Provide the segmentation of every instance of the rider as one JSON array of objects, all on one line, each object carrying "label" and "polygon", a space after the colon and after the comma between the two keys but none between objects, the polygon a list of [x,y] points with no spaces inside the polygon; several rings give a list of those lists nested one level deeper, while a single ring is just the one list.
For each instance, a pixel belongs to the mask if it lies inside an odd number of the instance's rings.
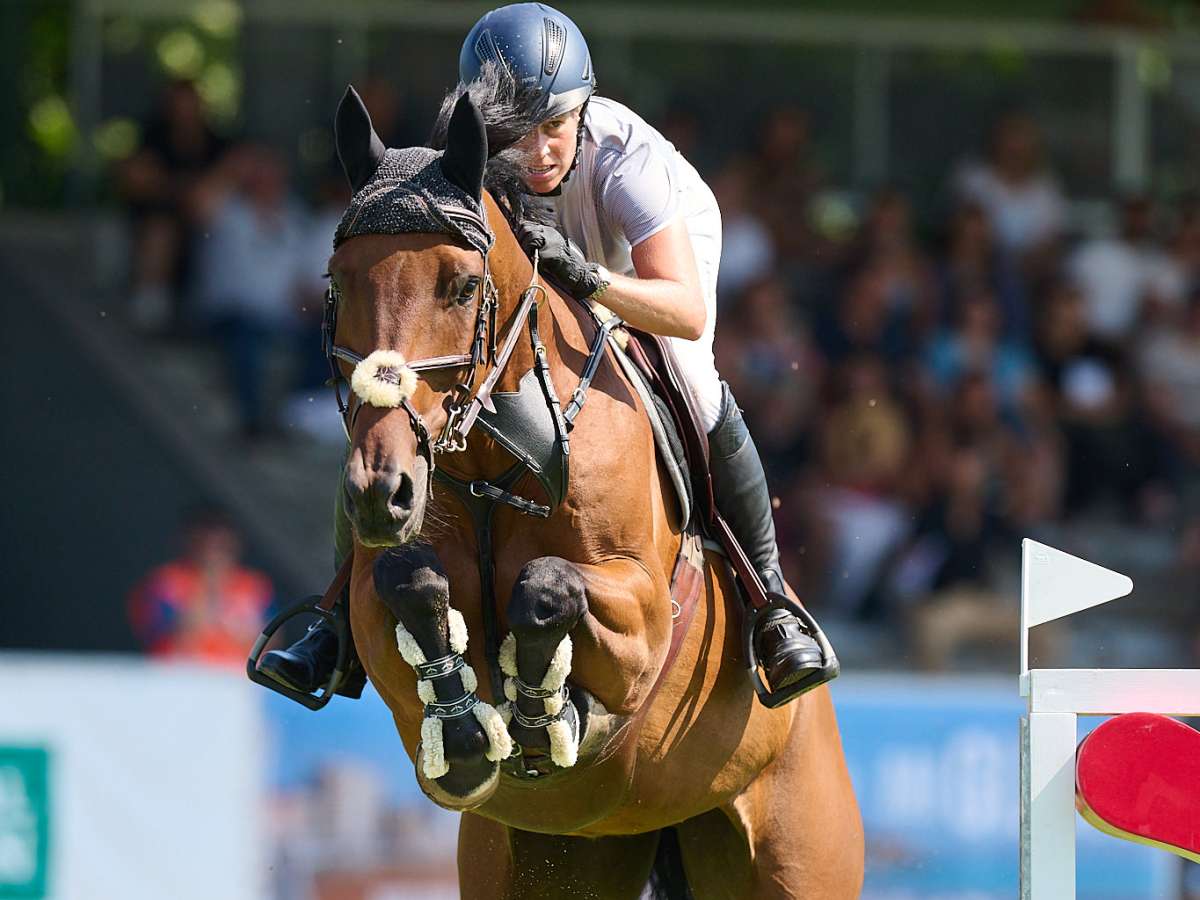
[{"label": "rider", "polygon": [[[519,236],[527,251],[538,248],[541,266],[579,299],[597,298],[634,328],[667,337],[695,398],[699,415],[708,435],[715,502],[770,593],[785,593],[763,464],[727,384],[718,377],[713,352],[722,221],[714,195],[696,171],[660,133],[624,105],[597,95],[589,51],[579,28],[565,15],[541,3],[516,3],[486,13],[467,35],[459,59],[460,80],[466,85],[479,77],[485,64],[500,65],[536,98],[538,127],[516,145],[525,155],[525,185],[553,207],[558,226],[525,225]],[[759,617],[752,640],[772,691],[779,692],[822,666],[821,649],[792,613],[779,608]],[[333,629],[317,626],[290,648],[265,654],[259,667],[274,679],[299,690],[316,691],[333,671],[337,647]],[[340,692],[357,696],[361,680]]]}]

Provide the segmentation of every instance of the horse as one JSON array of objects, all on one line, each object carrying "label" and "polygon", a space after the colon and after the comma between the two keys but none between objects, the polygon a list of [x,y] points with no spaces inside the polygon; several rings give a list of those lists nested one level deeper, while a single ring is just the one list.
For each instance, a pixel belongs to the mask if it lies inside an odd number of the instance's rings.
[{"label": "horse", "polygon": [[[489,162],[487,127],[468,93],[455,104],[443,150],[385,150],[352,87],[337,108],[334,143],[355,195],[331,260],[326,353],[353,393],[341,407],[350,443],[340,499],[355,531],[350,576],[350,624],[362,664],[389,709],[420,786],[434,803],[462,813],[458,843],[459,886],[465,898],[640,897],[650,877],[661,894],[705,898],[852,898],[862,890],[864,834],[829,691],[824,685],[775,710],[758,703],[746,673],[736,586],[725,561],[690,533],[660,461],[642,396],[606,347],[606,323],[541,279],[513,232],[510,209],[484,188]],[[484,424],[496,407],[523,405],[540,415],[558,463],[513,468],[525,445]],[[673,597],[684,556],[691,563],[697,598],[685,617]]]}]

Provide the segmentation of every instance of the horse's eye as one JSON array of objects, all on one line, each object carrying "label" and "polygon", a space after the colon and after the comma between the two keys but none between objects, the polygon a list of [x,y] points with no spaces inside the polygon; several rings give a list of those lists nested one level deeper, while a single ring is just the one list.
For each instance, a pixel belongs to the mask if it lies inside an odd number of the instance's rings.
[{"label": "horse's eye", "polygon": [[469,276],[455,298],[455,302],[461,305],[464,305],[472,301],[480,283],[480,279],[476,276]]}]

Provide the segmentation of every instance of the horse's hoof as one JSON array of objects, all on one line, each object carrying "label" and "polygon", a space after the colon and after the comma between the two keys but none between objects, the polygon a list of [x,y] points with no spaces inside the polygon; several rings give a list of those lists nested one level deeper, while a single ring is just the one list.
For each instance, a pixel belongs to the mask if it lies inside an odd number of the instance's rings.
[{"label": "horse's hoof", "polygon": [[415,769],[419,787],[431,801],[444,808],[458,812],[469,811],[485,803],[495,791],[499,783],[499,764],[483,762],[484,777],[476,787],[468,787],[464,793],[450,790],[446,785],[454,785],[464,777],[460,764],[452,764],[451,771],[446,775],[436,779],[430,779],[424,774],[423,761],[423,748],[419,743],[415,755]]}]

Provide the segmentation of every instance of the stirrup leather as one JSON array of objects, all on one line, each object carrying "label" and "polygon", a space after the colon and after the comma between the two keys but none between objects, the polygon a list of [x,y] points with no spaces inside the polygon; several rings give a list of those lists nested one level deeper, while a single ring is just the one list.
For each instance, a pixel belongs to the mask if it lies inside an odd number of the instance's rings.
[{"label": "stirrup leather", "polygon": [[[836,678],[840,671],[840,665],[830,643],[813,617],[807,610],[786,596],[773,592],[765,592],[767,603],[758,609],[747,603],[743,620],[743,647],[751,680],[759,701],[768,708],[775,708],[802,694]],[[792,684],[774,691],[767,686],[759,672],[759,662],[754,644],[754,630],[761,616],[778,609],[782,609],[797,617],[802,627],[817,643],[821,651],[823,664]]]}]

